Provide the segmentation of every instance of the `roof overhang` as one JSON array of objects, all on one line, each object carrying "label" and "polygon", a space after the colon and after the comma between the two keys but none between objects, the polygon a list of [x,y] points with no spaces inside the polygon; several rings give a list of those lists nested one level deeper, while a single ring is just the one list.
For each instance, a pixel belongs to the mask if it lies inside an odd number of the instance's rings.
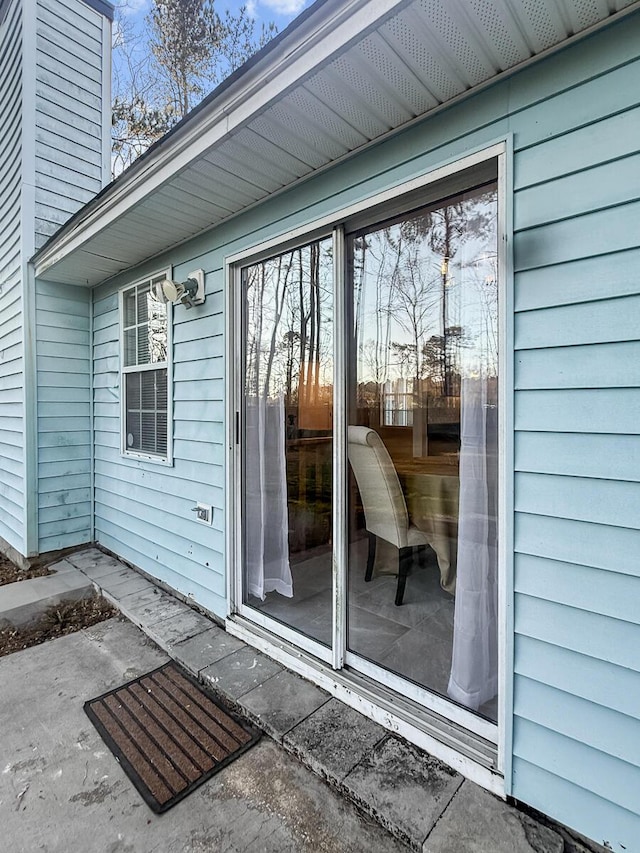
[{"label": "roof overhang", "polygon": [[621,16],[640,7],[638,0],[469,0],[320,0],[209,96],[204,102],[65,224],[34,257],[36,275],[61,283],[93,286],[211,228],[418,119],[475,91]]}]

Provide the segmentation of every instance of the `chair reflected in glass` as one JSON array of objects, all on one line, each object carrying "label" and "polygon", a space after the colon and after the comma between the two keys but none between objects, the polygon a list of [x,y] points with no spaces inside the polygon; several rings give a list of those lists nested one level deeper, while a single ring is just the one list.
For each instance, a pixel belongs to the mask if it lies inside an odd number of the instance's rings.
[{"label": "chair reflected in glass", "polygon": [[412,562],[414,548],[430,544],[427,535],[410,523],[405,499],[394,464],[380,436],[372,428],[361,426],[348,426],[348,456],[359,490],[365,517],[365,524],[369,539],[369,547],[365,580],[370,581],[372,577],[376,551],[377,537],[387,541],[398,549],[398,579],[395,601],[396,606],[402,605],[407,578]]}]

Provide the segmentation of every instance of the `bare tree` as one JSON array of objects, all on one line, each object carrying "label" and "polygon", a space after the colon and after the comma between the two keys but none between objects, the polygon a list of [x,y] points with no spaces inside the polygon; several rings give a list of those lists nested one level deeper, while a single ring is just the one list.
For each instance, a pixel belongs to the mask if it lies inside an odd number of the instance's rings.
[{"label": "bare tree", "polygon": [[246,7],[241,7],[235,15],[227,10],[222,17],[218,15],[213,0],[154,0],[142,31],[136,30],[127,16],[119,14],[114,42],[114,84],[112,150],[113,175],[117,175],[182,118],[218,83],[242,64],[273,37],[277,31],[274,24],[265,24],[258,30]]},{"label": "bare tree", "polygon": [[450,325],[448,307],[448,291],[450,283],[450,270],[452,262],[463,243],[471,238],[482,238],[492,227],[493,220],[486,210],[484,193],[477,197],[458,200],[430,212],[425,216],[426,234],[429,245],[433,252],[441,258],[440,273],[440,299],[442,343],[440,347],[442,386],[443,394],[446,398],[457,393],[454,371],[455,351],[461,343],[463,336],[459,327]]}]

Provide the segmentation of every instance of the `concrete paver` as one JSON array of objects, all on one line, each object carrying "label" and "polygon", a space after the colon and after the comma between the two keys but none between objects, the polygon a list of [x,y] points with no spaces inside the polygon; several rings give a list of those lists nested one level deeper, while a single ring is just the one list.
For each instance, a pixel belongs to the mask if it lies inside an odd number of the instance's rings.
[{"label": "concrete paver", "polygon": [[301,722],[284,737],[284,746],[320,775],[334,782],[341,782],[376,744],[389,734],[378,724],[337,700],[332,698],[311,716]]},{"label": "concrete paver", "polygon": [[245,647],[207,667],[201,671],[200,676],[204,683],[209,686],[216,692],[220,693],[232,700],[236,699],[283,670],[282,666],[259,652],[245,645]]},{"label": "concrete paver", "polygon": [[163,648],[167,648],[181,640],[189,639],[202,633],[211,627],[210,620],[193,610],[188,610],[172,615],[167,618],[155,620],[149,623],[147,634]]},{"label": "concrete paver", "polygon": [[[150,589],[153,585],[146,579],[137,573],[133,573],[133,576],[127,576],[116,583],[110,583],[109,588],[109,593],[112,598],[119,600],[130,594],[142,592]],[[101,578],[96,578],[95,582],[99,588]],[[111,574],[110,578],[116,576]]]},{"label": "concrete paver", "polygon": [[243,695],[239,701],[244,713],[259,725],[276,741],[281,742],[283,738],[294,726],[310,716],[330,699],[329,694],[293,673],[283,670]]},{"label": "concrete paver", "polygon": [[418,849],[462,783],[463,777],[433,758],[394,737],[388,737],[370,751],[345,779],[343,784],[360,804],[385,826]]},{"label": "concrete paver", "polygon": [[307,769],[266,738],[161,817],[151,813],[83,712],[83,702],[168,660],[136,627],[120,619],[113,619],[88,629],[0,659],[0,718],[2,722],[2,766],[0,770],[0,849],[21,853],[221,853],[400,853],[407,849],[378,826],[362,817],[357,810]]},{"label": "concrete paver", "polygon": [[[415,850],[442,853],[450,848],[452,838],[457,853],[502,853],[502,847],[495,847],[496,828],[502,826],[514,853],[557,853],[560,836],[491,796],[427,754],[396,737],[333,698],[313,708],[318,698],[317,688],[302,681],[274,661],[224,631],[183,602],[151,584],[142,591],[116,598],[118,579],[113,558],[94,548],[70,556],[74,565],[87,565],[87,571],[100,574],[97,582],[107,596],[116,602],[124,614],[139,626],[173,657],[239,710],[252,717],[301,761],[334,784],[339,791]],[[284,734],[290,722],[282,695],[287,689],[292,697],[296,684],[302,697],[290,731]],[[475,833],[456,836],[456,821],[464,823],[464,814],[479,810]],[[537,832],[548,846],[539,848],[530,844]],[[256,834],[254,850],[271,850]],[[306,850],[301,846],[290,848],[284,840],[281,850]],[[367,853],[387,848],[358,847]],[[273,824],[267,820],[264,825],[270,833]],[[462,785],[465,794],[455,802]],[[295,724],[309,707],[308,716]],[[245,785],[256,783],[249,776]],[[220,850],[237,849],[221,845]],[[344,845],[335,850],[353,849]]]},{"label": "concrete paver", "polygon": [[0,597],[0,623],[5,620],[15,626],[25,625],[41,614],[47,607],[58,603],[63,600],[76,600],[93,594],[94,588],[90,580],[78,570],[69,565],[61,572],[54,575],[33,578],[10,584],[4,585]]},{"label": "concrete paver", "polygon": [[[109,565],[103,568],[97,565],[92,578],[99,586],[101,578],[109,578],[110,590],[116,589],[125,582],[145,580],[139,573],[128,567],[122,566],[118,569],[114,569],[113,565]],[[152,586],[149,581],[145,581]]]},{"label": "concrete paver", "polygon": [[56,574],[59,574],[71,571],[72,572],[76,572],[77,570],[75,566],[66,559],[63,559],[53,564],[49,565],[49,569],[56,572]]},{"label": "concrete paver", "polygon": [[191,612],[189,608],[166,593],[151,588],[143,591],[130,594],[118,599],[112,596],[108,585],[101,585],[109,597],[114,599],[122,611],[130,620],[139,625],[149,626],[164,619],[179,615],[184,612]]},{"label": "concrete paver", "polygon": [[109,575],[127,568],[122,562],[113,557],[107,555],[95,548],[91,548],[82,551],[67,555],[66,559],[92,579]]},{"label": "concrete paver", "polygon": [[[120,607],[133,611],[138,610],[142,611],[146,606],[155,605],[167,601],[170,597],[156,586],[149,582],[147,586],[141,590],[133,593],[126,593],[119,596],[117,593],[116,584],[109,582],[108,578],[105,578],[102,584],[98,584],[106,594],[118,600]],[[173,599],[174,604],[178,602]]]},{"label": "concrete paver", "polygon": [[171,656],[195,676],[208,666],[240,649],[245,647],[245,644],[222,629],[217,627],[210,627],[205,631],[189,639],[179,641],[170,646]]},{"label": "concrete paver", "polygon": [[[90,570],[96,566],[98,562],[103,562],[105,558],[111,561],[116,560],[95,547],[88,547],[74,552],[66,556],[65,559],[72,563],[75,567]],[[120,568],[123,565],[120,561]]]},{"label": "concrete paver", "polygon": [[466,780],[456,793],[450,804],[427,838],[423,846],[423,853],[459,853],[463,850],[467,853],[563,853],[564,843],[558,834],[533,820],[470,782]]}]

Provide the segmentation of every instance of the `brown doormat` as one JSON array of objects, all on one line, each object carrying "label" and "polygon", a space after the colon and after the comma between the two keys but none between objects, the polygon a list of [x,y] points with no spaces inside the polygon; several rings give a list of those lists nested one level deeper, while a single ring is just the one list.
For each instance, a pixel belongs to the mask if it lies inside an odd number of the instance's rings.
[{"label": "brown doormat", "polygon": [[161,813],[166,811],[257,742],[261,735],[260,731],[238,717],[204,692],[197,681],[171,662],[155,670],[85,703],[84,710],[143,798],[154,812]]}]

